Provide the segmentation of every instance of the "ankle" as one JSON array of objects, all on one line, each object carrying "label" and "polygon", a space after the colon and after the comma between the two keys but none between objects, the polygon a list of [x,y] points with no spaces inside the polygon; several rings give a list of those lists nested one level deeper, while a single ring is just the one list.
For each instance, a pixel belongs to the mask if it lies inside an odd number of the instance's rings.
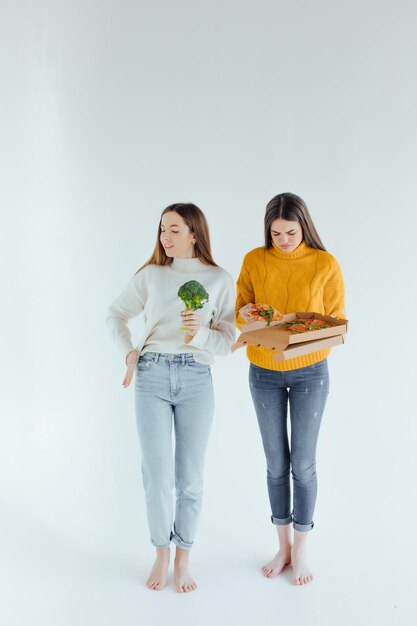
[{"label": "ankle", "polygon": [[299,544],[301,543],[294,543],[292,547],[291,546],[291,551],[292,553],[302,555],[306,553],[306,547],[305,543]]},{"label": "ankle", "polygon": [[188,550],[184,550],[177,548],[174,561],[176,565],[184,565],[188,564],[189,558],[189,552]]},{"label": "ankle", "polygon": [[165,560],[170,558],[170,548],[168,547],[164,548],[157,548],[156,551],[156,555],[158,559]]}]

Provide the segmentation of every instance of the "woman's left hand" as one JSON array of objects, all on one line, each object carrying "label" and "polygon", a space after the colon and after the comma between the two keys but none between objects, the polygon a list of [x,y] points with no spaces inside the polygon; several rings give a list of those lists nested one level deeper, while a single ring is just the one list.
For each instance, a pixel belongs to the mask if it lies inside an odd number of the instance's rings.
[{"label": "woman's left hand", "polygon": [[199,312],[190,310],[186,310],[181,313],[182,326],[187,329],[186,336],[189,335],[192,337],[196,334],[201,326],[201,322]]}]

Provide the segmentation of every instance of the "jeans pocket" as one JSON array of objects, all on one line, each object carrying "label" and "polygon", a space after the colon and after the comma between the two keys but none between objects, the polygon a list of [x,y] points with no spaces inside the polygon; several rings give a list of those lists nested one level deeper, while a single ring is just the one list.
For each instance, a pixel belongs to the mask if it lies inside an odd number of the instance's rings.
[{"label": "jeans pocket", "polygon": [[191,360],[187,361],[187,367],[193,370],[198,371],[209,372],[211,368],[209,364],[200,363],[194,360]]},{"label": "jeans pocket", "polygon": [[141,355],[143,356],[140,356],[136,366],[137,371],[149,371],[155,364],[155,360],[151,357],[145,355]]},{"label": "jeans pocket", "polygon": [[327,358],[324,359],[306,367],[316,370],[320,370],[326,371],[328,368]]}]

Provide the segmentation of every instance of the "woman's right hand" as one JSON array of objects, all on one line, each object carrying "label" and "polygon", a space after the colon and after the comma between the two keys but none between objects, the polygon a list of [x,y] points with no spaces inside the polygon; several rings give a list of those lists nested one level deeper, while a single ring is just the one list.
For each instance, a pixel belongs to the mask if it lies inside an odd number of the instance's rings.
[{"label": "woman's right hand", "polygon": [[133,350],[128,353],[126,357],[126,361],[127,369],[125,377],[122,383],[123,387],[128,387],[132,379],[135,368],[139,355],[137,350]]},{"label": "woman's right hand", "polygon": [[251,312],[252,310],[253,312],[254,303],[249,303],[242,307],[239,311],[240,317],[244,320],[248,322],[253,321],[255,318]]}]

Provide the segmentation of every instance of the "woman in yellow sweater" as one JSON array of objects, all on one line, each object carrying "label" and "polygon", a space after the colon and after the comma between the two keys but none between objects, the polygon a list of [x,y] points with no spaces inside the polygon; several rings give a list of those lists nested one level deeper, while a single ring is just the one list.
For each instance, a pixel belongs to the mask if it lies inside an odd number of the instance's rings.
[{"label": "woman in yellow sweater", "polygon": [[[258,421],[267,463],[267,483],[271,509],[271,520],[278,532],[279,550],[275,557],[261,569],[268,578],[276,577],[289,563],[293,568],[293,580],[295,584],[307,584],[314,578],[306,562],[306,533],[314,527],[313,516],[317,491],[316,464],[316,449],[321,419],[327,399],[329,384],[327,360],[329,350],[322,350],[281,362],[274,361],[271,349],[247,345],[247,355],[250,361],[249,376],[250,389]],[[321,314],[344,318],[344,286],[340,268],[335,258],[326,251],[318,235],[304,201],[293,193],[283,193],[274,197],[267,205],[264,222],[265,230],[265,245],[254,249],[245,255],[237,283],[236,318],[238,328],[251,319],[251,311],[254,303],[264,303],[272,306],[281,313],[314,311]],[[290,408],[291,430],[291,441],[287,440],[287,404]],[[291,506],[290,472],[293,480],[293,497]],[[291,522],[294,529],[293,542],[291,538]]]}]

